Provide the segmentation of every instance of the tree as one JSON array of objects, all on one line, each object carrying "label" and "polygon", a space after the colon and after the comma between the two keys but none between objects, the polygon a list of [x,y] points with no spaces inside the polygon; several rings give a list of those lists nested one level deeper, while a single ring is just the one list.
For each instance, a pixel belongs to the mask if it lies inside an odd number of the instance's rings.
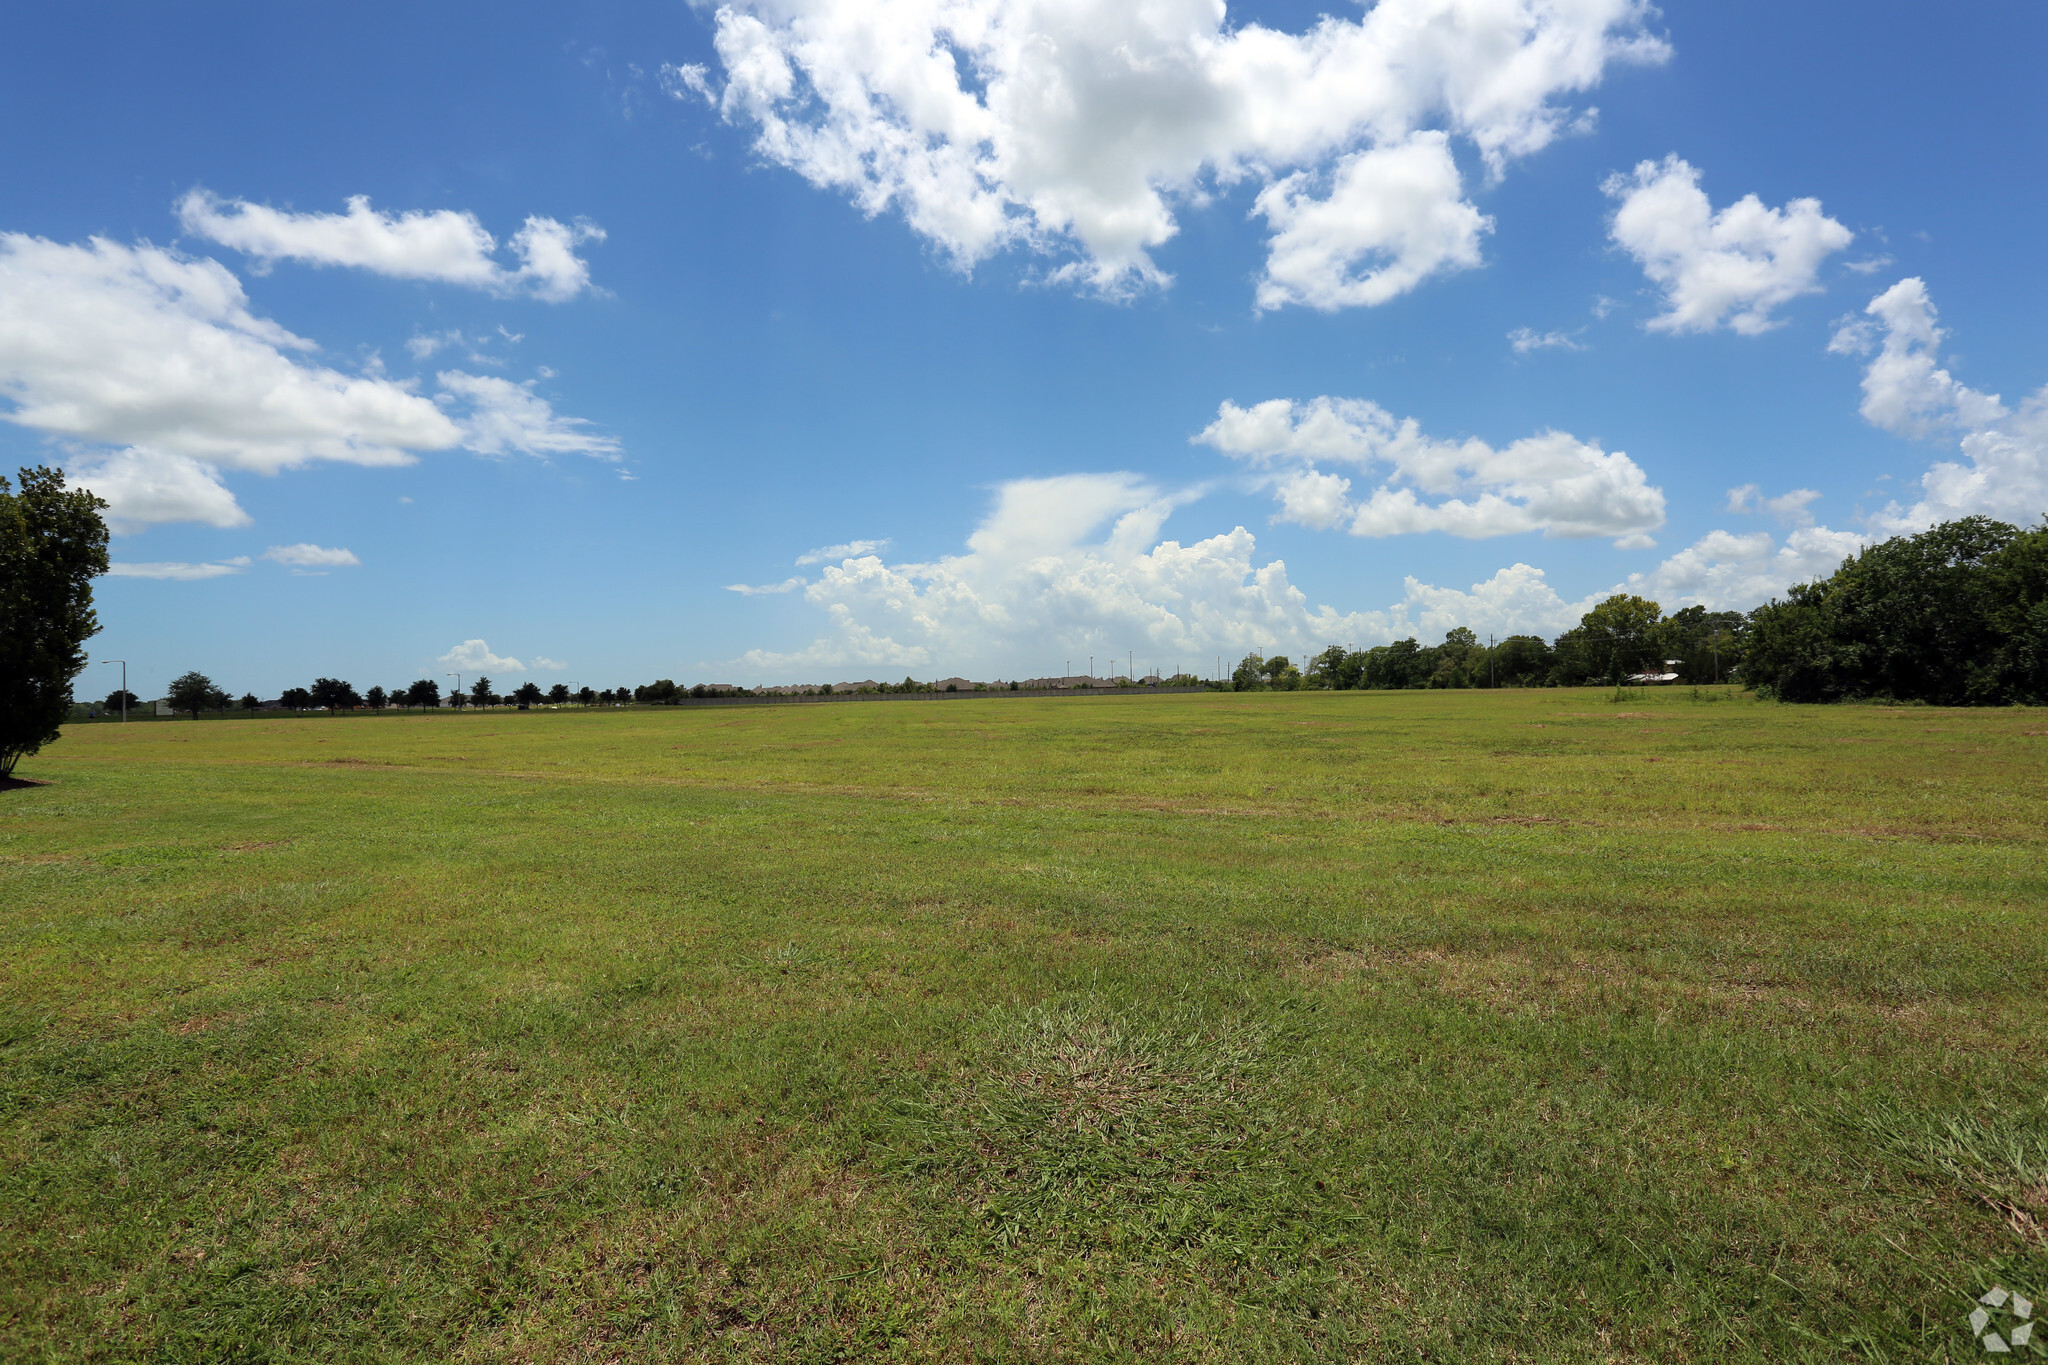
[{"label": "tree", "polygon": [[354,708],[361,705],[362,700],[352,685],[341,679],[317,678],[310,691],[313,704],[331,711]]},{"label": "tree", "polygon": [[423,708],[437,708],[440,703],[440,690],[437,682],[430,679],[418,679],[405,691],[407,705]]},{"label": "tree", "polygon": [[1304,686],[1324,690],[1343,690],[1356,685],[1355,677],[1347,676],[1346,663],[1349,656],[1343,647],[1332,645],[1311,659],[1304,681]]},{"label": "tree", "polygon": [[1583,676],[1603,678],[1618,685],[1625,675],[1641,671],[1654,657],[1662,609],[1658,603],[1630,594],[1613,594],[1583,615],[1577,631],[1585,661],[1590,665]]},{"label": "tree", "polygon": [[1512,635],[1499,642],[1492,651],[1495,686],[1536,686],[1542,684],[1554,665],[1551,646],[1541,638],[1533,635]]},{"label": "tree", "polygon": [[253,713],[261,709],[262,704],[259,698],[253,693],[245,693],[238,703],[240,709]]},{"label": "tree", "polygon": [[384,709],[387,703],[387,695],[383,687],[372,685],[365,697],[365,701],[370,708],[379,710]]},{"label": "tree", "polygon": [[1274,690],[1298,690],[1302,682],[1302,674],[1285,655],[1277,655],[1263,661],[1262,669],[1269,686]]},{"label": "tree", "polygon": [[519,704],[530,705],[541,700],[543,695],[539,686],[531,681],[527,681],[519,686],[512,695]]},{"label": "tree", "polygon": [[131,692],[117,689],[105,698],[104,707],[109,713],[136,709],[140,704],[140,698]]},{"label": "tree", "polygon": [[1265,659],[1255,651],[1246,655],[1232,673],[1232,688],[1236,691],[1258,691],[1267,690],[1268,684],[1265,672]]},{"label": "tree", "polygon": [[2048,676],[2041,670],[2048,632],[2048,522],[2029,532],[1982,517],[1970,517],[1867,547],[1823,581],[1799,585],[1751,614],[1743,664],[1745,682],[1786,701],[1827,701],[1862,697],[1925,701],[1945,705],[2026,702],[2048,699]]},{"label": "tree", "polygon": [[570,698],[570,691],[566,684],[557,683],[550,688],[545,699],[551,703],[560,704],[568,702]]},{"label": "tree", "polygon": [[486,676],[480,676],[470,689],[470,696],[472,704],[483,707],[493,704],[497,699],[493,694],[491,680]]},{"label": "tree", "polygon": [[576,695],[576,700],[587,707],[597,700],[597,694],[587,685],[579,689]]},{"label": "tree", "polygon": [[0,778],[10,777],[18,761],[56,739],[69,712],[72,681],[87,663],[84,643],[100,629],[92,604],[91,579],[108,572],[108,530],[100,514],[107,504],[86,490],[66,490],[62,471],[39,467],[20,469],[18,493],[0,476]]},{"label": "tree", "polygon": [[1428,678],[1435,668],[1435,650],[1424,650],[1412,636],[1368,651],[1362,673],[1365,685],[1377,689],[1397,690],[1426,686]]},{"label": "tree", "polygon": [[308,689],[297,687],[283,690],[279,699],[281,705],[296,712],[311,709],[315,703]]},{"label": "tree", "polygon": [[189,671],[171,682],[166,696],[175,711],[190,711],[195,721],[201,709],[210,709],[216,696],[220,695],[219,690],[208,676],[194,671]]},{"label": "tree", "polygon": [[447,706],[458,710],[469,704],[469,698],[467,694],[459,690],[451,690],[447,697]]}]

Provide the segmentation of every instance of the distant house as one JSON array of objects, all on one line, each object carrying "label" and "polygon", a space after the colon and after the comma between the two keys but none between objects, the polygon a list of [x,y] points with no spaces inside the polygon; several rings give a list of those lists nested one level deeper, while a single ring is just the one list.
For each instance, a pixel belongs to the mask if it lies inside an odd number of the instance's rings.
[{"label": "distant house", "polygon": [[938,691],[955,691],[966,692],[973,691],[977,685],[971,680],[961,677],[951,677],[934,682],[931,686]]},{"label": "distant house", "polygon": [[154,716],[169,717],[177,714],[171,703],[168,699],[158,699],[152,703]]}]

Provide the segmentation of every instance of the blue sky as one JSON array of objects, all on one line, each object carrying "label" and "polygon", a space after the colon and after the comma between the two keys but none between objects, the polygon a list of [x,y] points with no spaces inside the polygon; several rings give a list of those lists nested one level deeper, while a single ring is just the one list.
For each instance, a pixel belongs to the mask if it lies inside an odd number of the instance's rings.
[{"label": "blue sky", "polygon": [[2048,199],[2048,13],[2037,4],[1634,7],[1626,0],[1397,0],[1355,7],[971,0],[895,5],[769,0],[742,6],[51,7],[17,16],[1,60],[0,459],[59,462],[114,502],[120,575],[101,581],[98,656],[123,657],[146,695],[189,667],[267,695],[322,674],[387,685],[457,670],[546,684],[1036,675],[1135,651],[1140,669],[1449,629],[1557,631],[1608,590],[1743,609],[1876,537],[1974,511],[2031,522],[2048,510],[2048,274],[2040,262]]}]

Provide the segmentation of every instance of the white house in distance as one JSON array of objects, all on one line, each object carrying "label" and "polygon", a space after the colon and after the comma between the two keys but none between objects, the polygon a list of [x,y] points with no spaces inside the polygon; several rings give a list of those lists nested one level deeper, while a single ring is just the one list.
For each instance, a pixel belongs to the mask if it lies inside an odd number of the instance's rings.
[{"label": "white house in distance", "polygon": [[1680,676],[1678,670],[1683,664],[1683,660],[1669,659],[1661,661],[1663,671],[1655,672],[1646,671],[1629,675],[1625,682],[1634,685],[1668,684],[1678,682]]}]

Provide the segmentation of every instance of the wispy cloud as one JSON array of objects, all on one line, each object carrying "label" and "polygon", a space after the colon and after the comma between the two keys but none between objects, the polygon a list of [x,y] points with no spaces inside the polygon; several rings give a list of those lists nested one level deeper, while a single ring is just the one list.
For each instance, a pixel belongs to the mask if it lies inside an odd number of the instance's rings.
[{"label": "wispy cloud", "polygon": [[300,568],[325,568],[358,566],[361,561],[353,552],[345,548],[327,548],[309,543],[299,543],[291,545],[272,546],[264,552],[261,558],[283,565]]},{"label": "wispy cloud", "polygon": [[109,574],[114,577],[183,581],[196,581],[241,573],[252,562],[247,556],[220,561],[199,563],[177,562],[112,562],[109,567]]},{"label": "wispy cloud", "polygon": [[1520,327],[1509,333],[1508,338],[1516,355],[1524,355],[1534,351],[1553,349],[1581,351],[1587,348],[1576,339],[1584,329],[1575,332],[1554,331],[1539,333],[1527,327]]},{"label": "wispy cloud", "polygon": [[865,539],[813,549],[798,557],[794,562],[799,567],[866,556],[888,548],[894,543],[891,538]]}]

